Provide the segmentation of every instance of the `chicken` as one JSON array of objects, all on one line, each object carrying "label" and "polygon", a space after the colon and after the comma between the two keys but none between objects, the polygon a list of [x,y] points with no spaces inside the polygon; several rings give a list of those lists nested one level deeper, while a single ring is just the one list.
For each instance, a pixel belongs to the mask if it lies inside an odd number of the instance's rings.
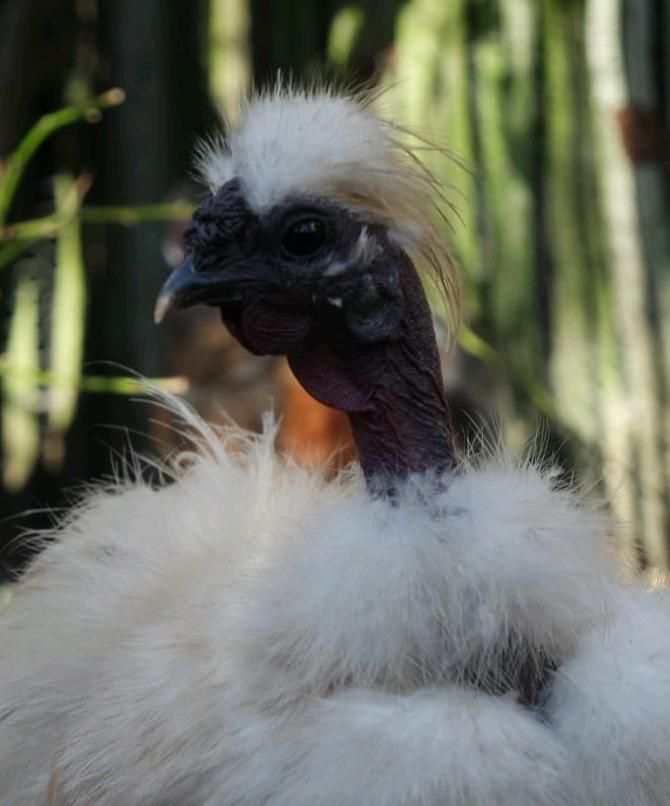
[{"label": "chicken", "polygon": [[617,567],[608,518],[561,484],[552,468],[507,461],[500,452],[475,461],[456,449],[428,304],[414,265],[420,257],[431,263],[453,297],[455,288],[448,250],[429,220],[441,190],[396,127],[378,117],[366,100],[322,88],[303,90],[280,86],[249,101],[236,127],[202,149],[199,166],[211,189],[186,232],[187,260],[168,280],[157,301],[157,316],[201,301],[219,308],[224,324],[243,345],[257,354],[283,354],[309,394],[348,415],[361,460],[330,481],[275,454],[273,422],[258,437],[231,427],[217,433],[176,399],[163,399],[181,418],[195,448],[164,464],[165,485],[155,490],[134,473],[91,491],[53,531],[0,619],[0,776],[3,806],[50,804],[237,806],[653,806],[668,803],[670,778],[670,601],[665,590],[647,590]]}]

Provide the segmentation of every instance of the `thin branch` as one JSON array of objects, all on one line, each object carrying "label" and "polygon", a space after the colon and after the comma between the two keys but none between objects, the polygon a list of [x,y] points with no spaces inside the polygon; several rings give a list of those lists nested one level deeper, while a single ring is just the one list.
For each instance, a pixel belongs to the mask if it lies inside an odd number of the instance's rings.
[{"label": "thin branch", "polygon": [[16,223],[0,228],[0,241],[21,241],[26,240],[33,241],[54,235],[64,226],[72,221],[80,209],[82,202],[92,185],[92,177],[87,174],[83,174],[74,181],[71,189],[63,200],[57,212],[44,217]]},{"label": "thin branch", "polygon": [[155,386],[174,394],[183,395],[188,392],[190,385],[189,380],[183,376],[173,376],[149,378],[138,378],[130,376],[104,376],[86,375],[78,377],[67,377],[44,370],[36,371],[32,369],[10,365],[4,356],[0,355],[0,379],[4,376],[18,376],[24,379],[28,378],[37,385],[46,386],[56,386],[60,385],[75,386],[83,392],[115,394],[122,395],[134,395],[146,393],[148,386]]},{"label": "thin branch", "polygon": [[[130,206],[108,206],[104,205],[88,206],[74,205],[66,208],[66,212],[55,213],[43,217],[15,223],[0,229],[0,242],[31,240],[52,237],[77,214],[83,222],[115,224],[126,226],[132,226],[146,222],[187,220],[193,214],[194,205],[183,200],[171,203]],[[3,256],[4,250],[0,250],[0,269],[4,263]]]},{"label": "thin branch", "polygon": [[32,246],[37,242],[38,238],[34,238],[30,239],[13,241],[0,248],[0,269],[12,263]]},{"label": "thin branch", "polygon": [[94,206],[88,205],[81,208],[80,213],[81,219],[86,222],[109,223],[130,226],[145,222],[154,221],[186,220],[190,218],[194,209],[194,205],[182,200],[170,203],[162,203],[131,206],[112,206],[102,205]]},{"label": "thin branch", "polygon": [[3,165],[2,182],[0,186],[0,223],[5,220],[27,164],[42,144],[58,130],[80,120],[84,120],[93,123],[100,119],[101,111],[121,104],[125,98],[125,92],[119,88],[113,88],[92,99],[80,106],[68,106],[43,116],[35,123]]}]

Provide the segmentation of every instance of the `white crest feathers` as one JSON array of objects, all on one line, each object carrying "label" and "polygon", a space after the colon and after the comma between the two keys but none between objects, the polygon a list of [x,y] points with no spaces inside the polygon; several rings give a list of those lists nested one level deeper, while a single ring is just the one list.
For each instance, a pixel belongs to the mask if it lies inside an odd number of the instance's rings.
[{"label": "white crest feathers", "polygon": [[405,249],[427,263],[444,289],[452,310],[457,312],[459,293],[457,276],[448,247],[435,226],[435,215],[445,216],[445,207],[452,206],[445,198],[441,184],[421,159],[422,150],[429,148],[450,156],[445,148],[427,142],[425,138],[386,120],[376,113],[371,95],[342,93],[329,86],[300,89],[278,82],[274,89],[254,96],[242,106],[238,123],[227,127],[222,133],[203,140],[196,151],[196,165],[199,174],[213,193],[232,178],[238,179],[249,207],[259,214],[288,199],[306,194],[329,198],[382,224]]}]

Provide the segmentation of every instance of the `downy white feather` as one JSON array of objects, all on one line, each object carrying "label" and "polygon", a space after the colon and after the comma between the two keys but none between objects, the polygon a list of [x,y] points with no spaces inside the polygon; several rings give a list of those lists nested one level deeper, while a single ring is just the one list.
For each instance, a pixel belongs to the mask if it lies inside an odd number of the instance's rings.
[{"label": "downy white feather", "polygon": [[569,753],[570,763],[575,775],[584,782],[589,804],[596,806],[666,806],[670,797],[670,617],[670,591],[622,591],[615,613],[583,641],[574,656],[559,670],[547,704],[547,716]]},{"label": "downy white feather", "polygon": [[[607,523],[533,467],[472,466],[430,497],[414,479],[396,504],[370,497],[356,472],[328,483],[274,455],[272,426],[259,438],[229,428],[223,441],[181,403],[171,402],[197,436],[198,451],[165,471],[176,481],[156,491],[137,478],[92,493],[49,537],[55,539],[34,564],[0,621],[0,779],[6,806],[153,804],[313,806],[447,804],[455,806],[590,804],[662,804],[668,787],[670,645],[664,635],[669,609],[665,595],[647,599],[618,585],[609,554]],[[500,654],[516,646],[520,654],[550,652],[561,668],[542,715],[503,696],[469,689],[467,669],[490,679],[500,674]]]}]

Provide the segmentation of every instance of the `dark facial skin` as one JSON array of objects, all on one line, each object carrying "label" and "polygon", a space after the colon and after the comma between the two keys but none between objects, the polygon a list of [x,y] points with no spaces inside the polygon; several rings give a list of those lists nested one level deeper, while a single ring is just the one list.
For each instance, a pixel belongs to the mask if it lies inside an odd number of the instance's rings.
[{"label": "dark facial skin", "polygon": [[[348,413],[368,484],[375,492],[391,492],[411,472],[443,472],[456,464],[449,412],[444,393],[431,315],[420,280],[409,258],[388,236],[386,229],[323,199],[304,196],[289,199],[260,217],[248,209],[236,180],[232,180],[197,210],[185,234],[188,261],[168,279],[157,304],[157,319],[169,309],[203,302],[220,308],[223,322],[243,345],[256,354],[285,354],[300,383],[317,400]],[[369,244],[364,248],[359,240],[362,234]]]}]

